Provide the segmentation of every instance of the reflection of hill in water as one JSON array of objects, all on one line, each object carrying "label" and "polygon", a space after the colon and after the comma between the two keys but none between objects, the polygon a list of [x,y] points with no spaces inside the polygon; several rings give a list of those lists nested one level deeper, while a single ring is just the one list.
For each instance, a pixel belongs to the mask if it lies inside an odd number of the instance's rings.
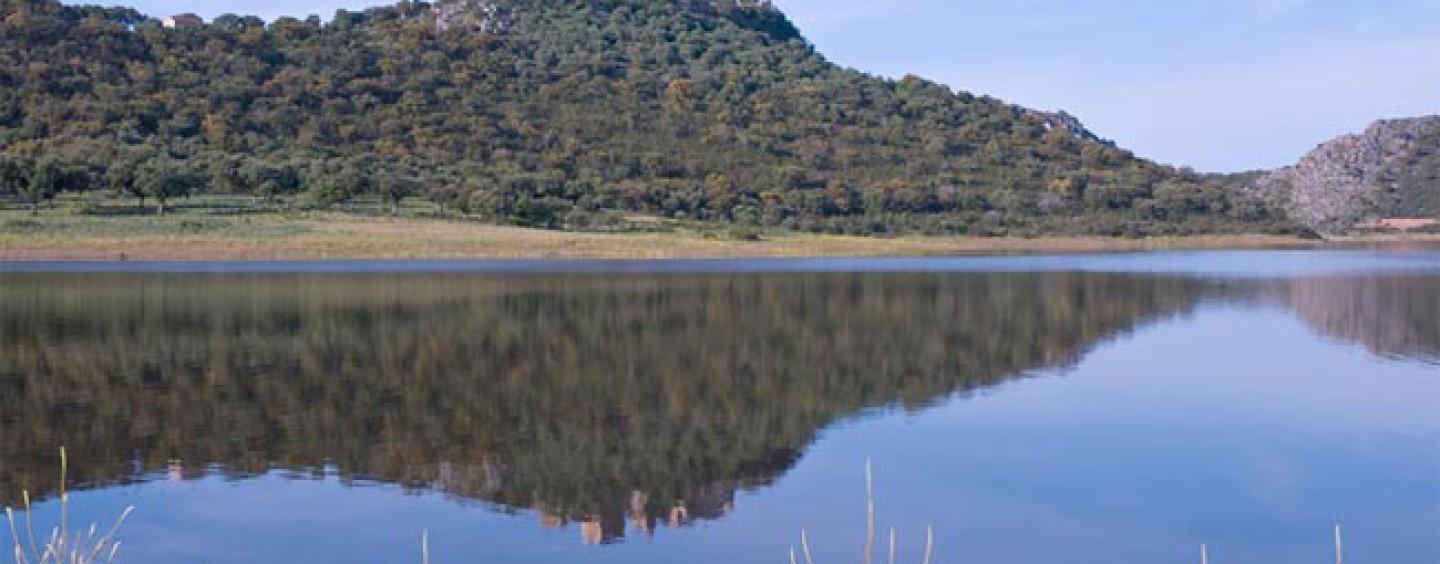
[{"label": "reflection of hill in water", "polygon": [[950,392],[995,384],[1025,370],[1066,362],[1097,341],[1196,303],[1196,283],[1095,275],[1002,275],[998,276],[783,276],[688,278],[283,277],[17,278],[5,283],[0,311],[0,443],[5,495],[52,484],[54,446],[67,443],[91,485],[121,480],[158,469],[177,458],[193,468],[215,461],[237,476],[281,467],[314,468],[331,459],[344,475],[421,486],[575,519],[638,510],[665,518],[678,500],[689,501],[691,518],[722,512],[734,488],[764,483],[787,469],[820,428],[863,408],[897,403],[919,406]]},{"label": "reflection of hill in water", "polygon": [[642,524],[714,517],[726,511],[736,489],[764,484],[788,469],[821,428],[869,407],[897,404],[919,407],[953,392],[994,385],[1032,369],[1070,364],[1097,343],[1152,320],[1190,310],[1205,296],[1233,292],[1195,280],[1103,274],[781,275],[722,277],[288,276],[10,277],[0,289],[0,498],[54,486],[54,447],[68,444],[81,480],[92,487],[131,480],[168,467],[202,468],[210,462],[239,477],[278,468],[309,469],[332,463],[344,477],[439,489],[453,495],[542,511],[548,521],[583,520],[590,540],[622,536],[627,516]]},{"label": "reflection of hill in water", "polygon": [[1382,277],[1321,278],[1295,280],[1287,283],[1285,301],[1292,310],[1317,332],[1342,341],[1361,343],[1374,354],[1440,363],[1440,277],[1419,275],[1397,275]]}]

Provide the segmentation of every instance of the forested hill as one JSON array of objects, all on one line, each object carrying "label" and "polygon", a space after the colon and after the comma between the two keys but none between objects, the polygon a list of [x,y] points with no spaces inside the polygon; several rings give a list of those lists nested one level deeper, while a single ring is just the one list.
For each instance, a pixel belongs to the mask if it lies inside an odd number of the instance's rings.
[{"label": "forested hill", "polygon": [[332,20],[225,16],[203,25],[172,29],[131,9],[66,6],[49,0],[0,0],[0,190],[36,202],[61,189],[99,188],[155,198],[205,191],[252,194],[294,206],[328,207],[356,197],[424,197],[474,217],[536,226],[582,228],[622,212],[845,233],[909,232],[1004,234],[1065,233],[1131,234],[1285,230],[1289,224],[1221,177],[1207,177],[1145,161],[1092,135],[1067,116],[1031,111],[912,77],[889,81],[826,62],[784,15],[763,0],[519,0],[415,2],[335,14]]}]

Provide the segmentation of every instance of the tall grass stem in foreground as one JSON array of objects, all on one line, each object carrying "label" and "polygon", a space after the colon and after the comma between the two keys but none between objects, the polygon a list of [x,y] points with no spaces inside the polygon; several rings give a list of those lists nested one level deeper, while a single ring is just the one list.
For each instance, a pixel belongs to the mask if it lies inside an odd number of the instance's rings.
[{"label": "tall grass stem in foreground", "polygon": [[889,553],[888,564],[895,564],[896,544],[896,529],[892,526],[889,531]]},{"label": "tall grass stem in foreground", "polygon": [[[875,519],[876,511],[873,466],[871,460],[867,459],[865,465],[866,489],[866,541],[861,560],[862,564],[873,564],[873,555],[875,539]],[[1334,527],[1334,544],[1335,564],[1343,564],[1343,541],[1341,524],[1336,523]],[[922,564],[931,564],[934,556],[934,527],[929,525],[926,530],[926,542]],[[808,530],[802,528],[800,536],[800,553],[805,564],[814,564],[809,543]],[[893,526],[889,528],[888,564],[896,564],[897,538],[897,531]],[[1200,564],[1209,564],[1209,544],[1200,544]],[[793,546],[789,552],[789,564],[800,564]]]},{"label": "tall grass stem in foreground", "polygon": [[865,552],[863,560],[863,564],[873,564],[873,560],[875,529],[875,502],[872,460],[867,458],[865,467],[866,475],[867,509],[867,532]]},{"label": "tall grass stem in foreground", "polygon": [[1343,564],[1343,550],[1341,524],[1336,523],[1334,529],[1334,537],[1335,559],[1336,564]]},{"label": "tall grass stem in foreground", "polygon": [[[873,464],[868,458],[865,463],[866,493],[866,540],[861,559],[862,564],[873,564],[874,559],[876,520],[876,509]],[[927,527],[927,536],[923,564],[931,564],[934,553],[934,527]],[[808,540],[808,530],[801,529],[800,547],[805,564],[814,564]],[[889,528],[888,564],[895,564],[896,559],[897,533],[894,527]],[[789,550],[790,564],[799,564],[794,547]]]},{"label": "tall grass stem in foreground", "polygon": [[13,555],[16,564],[94,564],[114,562],[121,546],[117,538],[118,532],[135,508],[127,507],[103,536],[94,523],[88,529],[71,531],[69,527],[69,495],[66,483],[68,472],[68,459],[65,447],[60,448],[61,467],[59,489],[59,497],[61,517],[59,525],[54,528],[43,546],[38,543],[34,531],[34,511],[28,491],[22,491],[25,536],[22,542],[21,528],[17,522],[14,509],[6,507],[5,512],[14,545]]}]

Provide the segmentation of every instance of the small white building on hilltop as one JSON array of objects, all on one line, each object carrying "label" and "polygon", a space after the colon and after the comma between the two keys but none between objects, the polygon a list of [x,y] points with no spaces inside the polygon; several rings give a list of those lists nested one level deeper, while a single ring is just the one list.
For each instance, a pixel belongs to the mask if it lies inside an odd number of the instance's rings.
[{"label": "small white building on hilltop", "polygon": [[163,26],[167,28],[183,28],[200,26],[204,24],[204,20],[197,15],[188,13],[186,14],[181,14],[168,17],[162,20]]}]

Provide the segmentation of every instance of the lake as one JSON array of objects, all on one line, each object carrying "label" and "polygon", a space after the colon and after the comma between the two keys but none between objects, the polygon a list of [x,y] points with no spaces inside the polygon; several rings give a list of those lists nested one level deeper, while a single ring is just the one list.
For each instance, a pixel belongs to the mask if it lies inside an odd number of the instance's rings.
[{"label": "lake", "polygon": [[817,563],[859,561],[866,541],[866,461],[872,461],[881,562],[893,526],[901,560],[919,562],[932,526],[936,563],[1198,562],[1202,542],[1214,563],[1332,562],[1333,526],[1342,522],[1349,561],[1406,564],[1440,563],[1440,251],[1197,252],[974,258],[636,262],[261,263],[0,263],[0,504],[18,506],[24,490],[39,498],[34,518],[44,531],[58,518],[59,447],[68,448],[71,522],[108,524],[129,505],[120,563],[419,562],[424,533],[434,562],[781,563],[805,530]]}]

